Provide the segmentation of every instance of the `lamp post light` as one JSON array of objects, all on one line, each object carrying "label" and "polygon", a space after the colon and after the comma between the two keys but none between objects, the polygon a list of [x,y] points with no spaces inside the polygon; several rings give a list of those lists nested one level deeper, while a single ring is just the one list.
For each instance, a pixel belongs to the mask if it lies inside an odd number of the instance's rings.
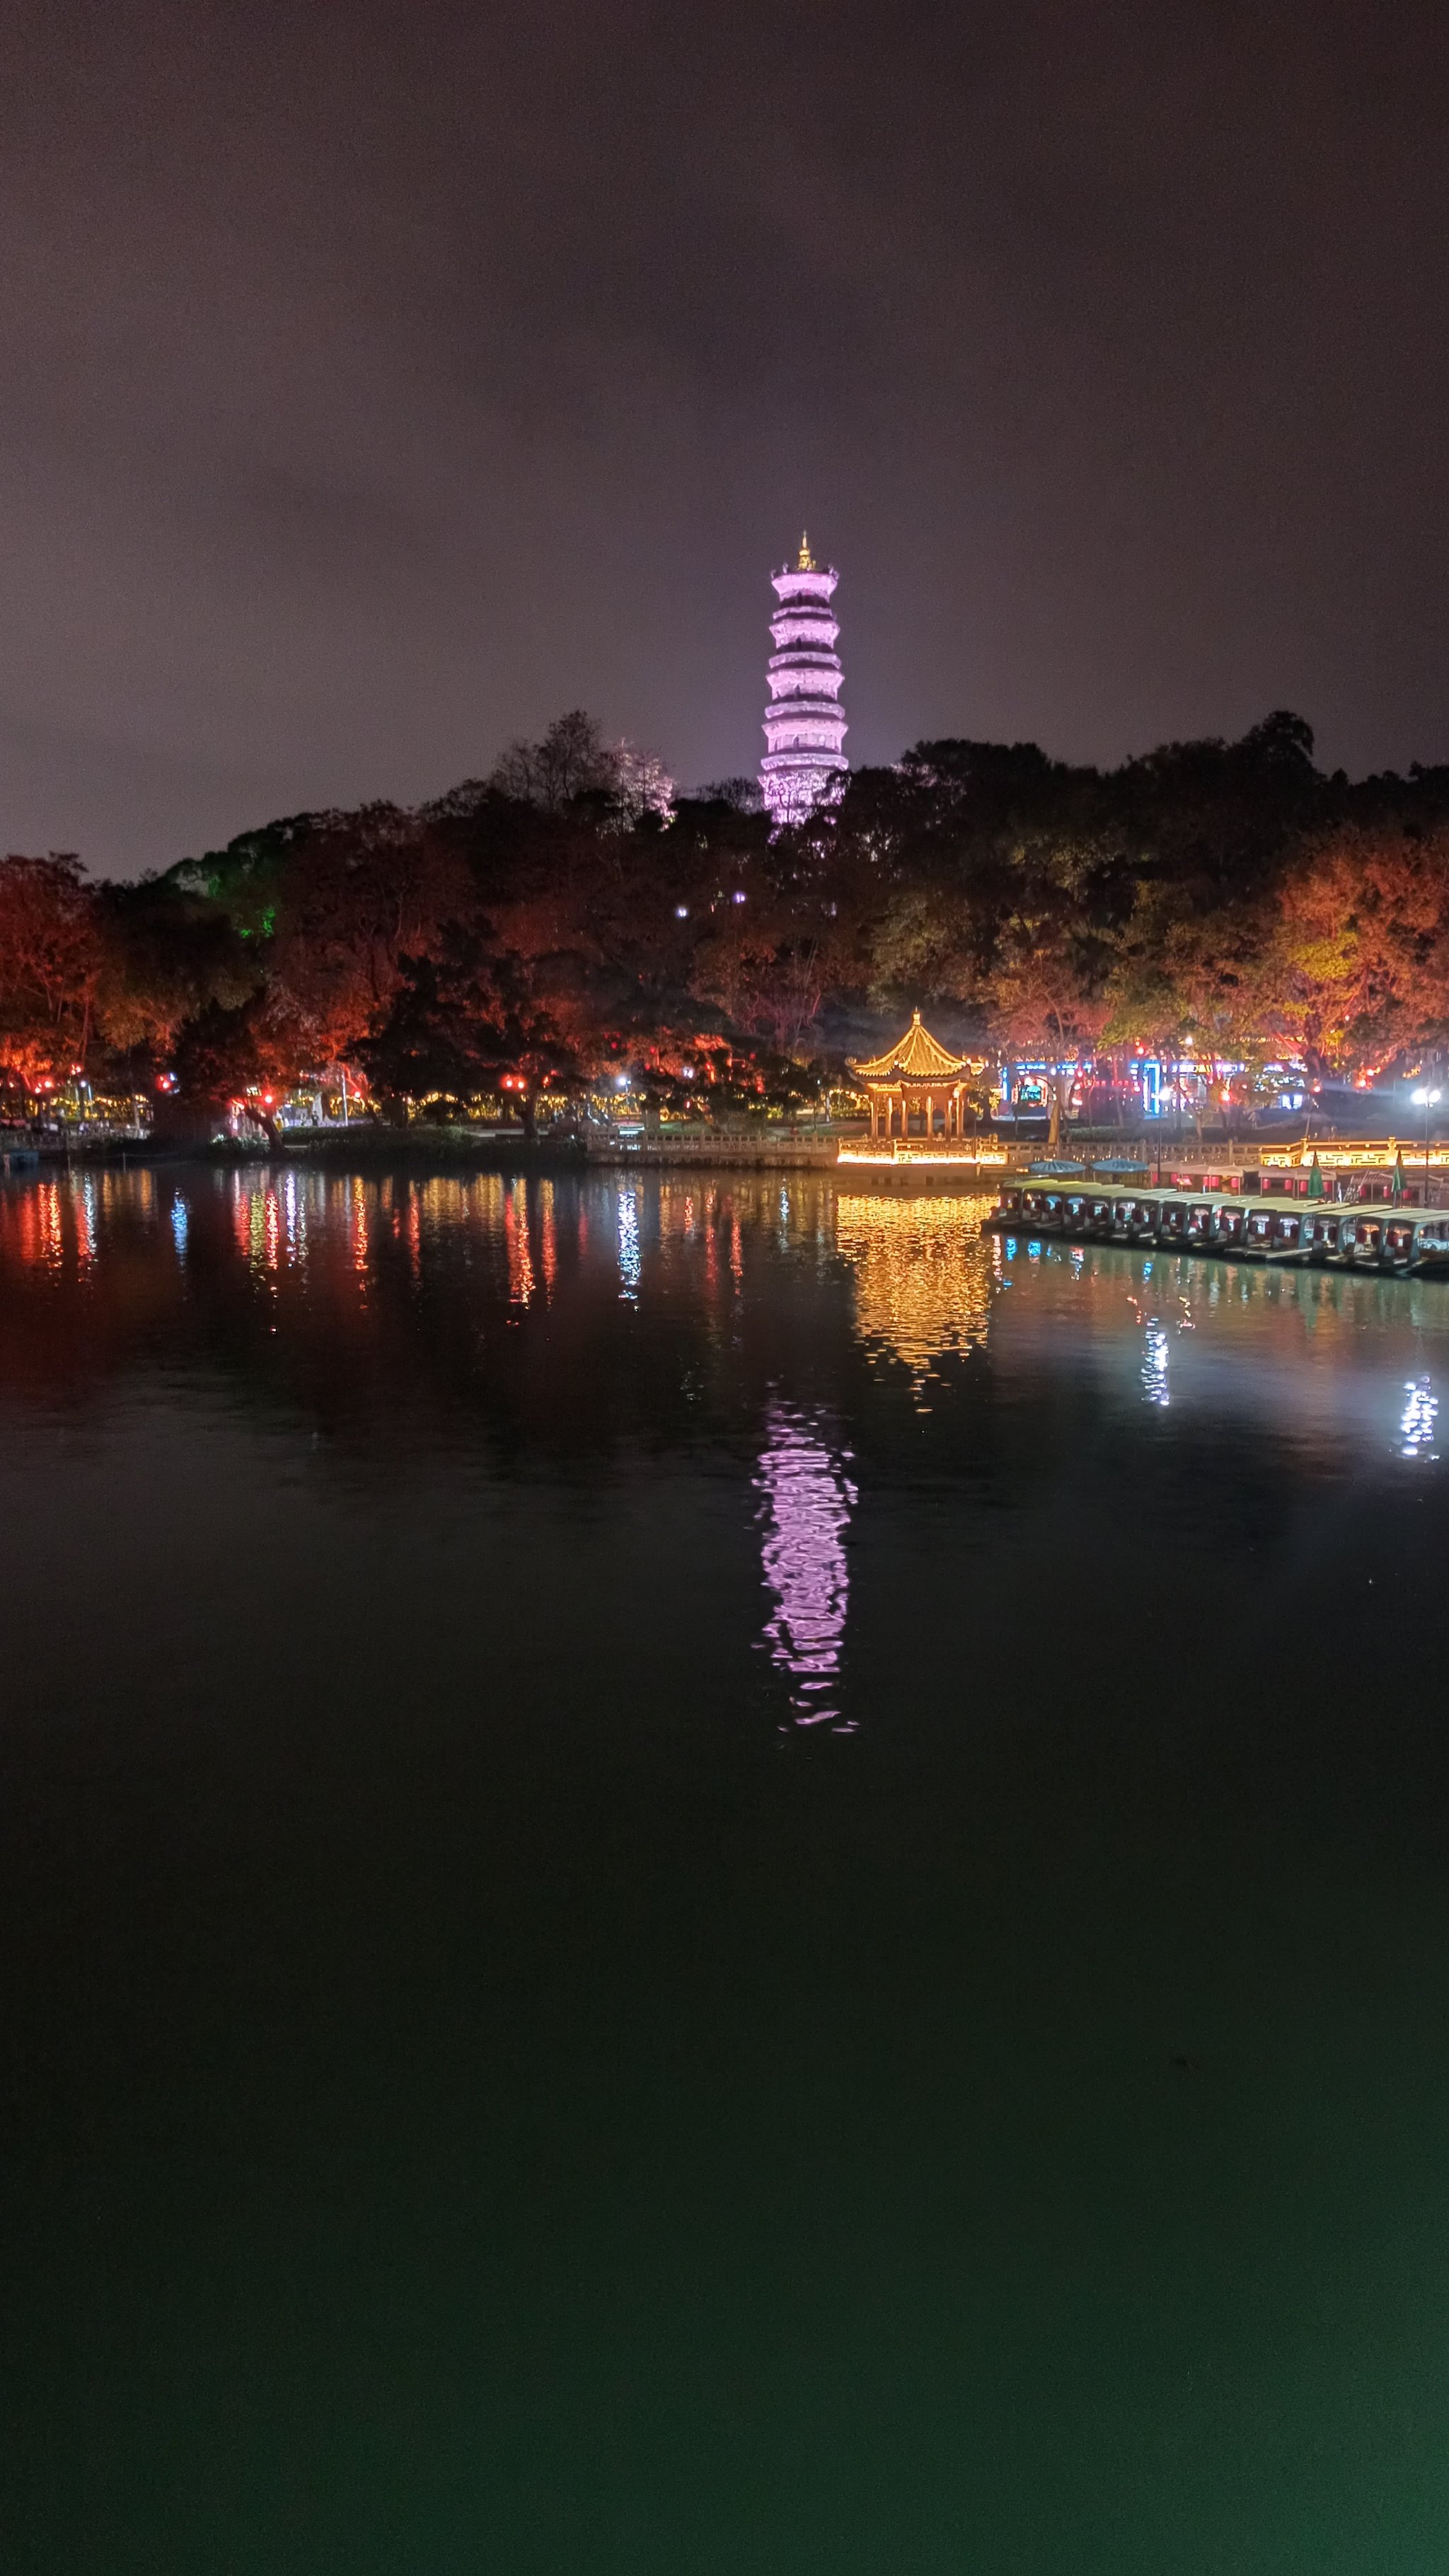
[{"label": "lamp post light", "polygon": [[1413,1104],[1424,1109],[1424,1163],[1423,1206],[1427,1211],[1429,1186],[1429,1149],[1430,1115],[1433,1107],[1438,1104],[1442,1096],[1441,1089],[1422,1087],[1412,1094]]}]

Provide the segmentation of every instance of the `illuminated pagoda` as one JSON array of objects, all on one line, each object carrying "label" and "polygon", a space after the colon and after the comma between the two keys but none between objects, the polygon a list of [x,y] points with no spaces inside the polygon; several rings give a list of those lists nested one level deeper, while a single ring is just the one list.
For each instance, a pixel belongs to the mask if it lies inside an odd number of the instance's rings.
[{"label": "illuminated pagoda", "polygon": [[971,1076],[980,1070],[980,1060],[951,1054],[924,1029],[918,1009],[907,1032],[897,1044],[873,1060],[847,1060],[852,1077],[869,1095],[872,1140],[938,1136],[959,1140],[964,1136]]},{"label": "illuminated pagoda", "polygon": [[796,563],[770,576],[779,604],[770,624],[775,650],[768,664],[770,702],[763,718],[768,750],[759,770],[764,801],[776,826],[799,822],[815,807],[837,795],[849,767],[842,750],[847,724],[839,699],[844,674],[835,646],[840,629],[829,605],[839,577],[835,569],[818,567],[803,536]]}]

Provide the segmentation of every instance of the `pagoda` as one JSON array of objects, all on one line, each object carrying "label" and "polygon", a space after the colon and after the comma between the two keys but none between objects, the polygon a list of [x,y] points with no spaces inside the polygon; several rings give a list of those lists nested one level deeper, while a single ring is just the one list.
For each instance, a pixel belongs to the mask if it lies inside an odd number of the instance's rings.
[{"label": "pagoda", "polygon": [[941,1119],[940,1133],[954,1140],[962,1139],[972,1073],[980,1071],[980,1059],[952,1055],[925,1030],[918,1009],[904,1037],[874,1060],[847,1060],[850,1073],[869,1096],[872,1140],[920,1136],[928,1139],[937,1135],[937,1114]]},{"label": "pagoda", "polygon": [[849,766],[842,751],[847,722],[839,700],[844,671],[834,648],[840,631],[829,604],[838,582],[837,571],[817,565],[804,536],[795,563],[770,576],[779,604],[770,624],[775,650],[768,664],[769,703],[763,718],[768,750],[761,764],[760,783],[764,800],[776,827],[801,821],[816,806],[837,796]]}]

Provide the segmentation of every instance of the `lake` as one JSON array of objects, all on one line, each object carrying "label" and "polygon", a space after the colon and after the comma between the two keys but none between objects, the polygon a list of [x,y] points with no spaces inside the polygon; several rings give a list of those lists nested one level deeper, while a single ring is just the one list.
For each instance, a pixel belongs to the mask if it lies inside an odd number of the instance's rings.
[{"label": "lake", "polygon": [[1449,2532],[1449,1753],[1441,1646],[1449,1509],[1436,1410],[1449,1373],[1449,1289],[985,1236],[986,1201],[852,1192],[824,1176],[406,1177],[171,1166],[0,1185],[4,2296],[0,2557],[14,2575],[574,2576],[1047,2576],[1391,2576],[1440,2564]]}]

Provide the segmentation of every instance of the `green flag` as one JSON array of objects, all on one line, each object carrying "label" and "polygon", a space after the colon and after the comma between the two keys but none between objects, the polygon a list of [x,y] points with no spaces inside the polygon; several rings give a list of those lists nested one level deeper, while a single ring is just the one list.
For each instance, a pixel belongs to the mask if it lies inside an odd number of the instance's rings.
[{"label": "green flag", "polygon": [[1323,1177],[1316,1151],[1313,1156],[1309,1177],[1307,1195],[1310,1200],[1322,1200],[1325,1194]]}]

